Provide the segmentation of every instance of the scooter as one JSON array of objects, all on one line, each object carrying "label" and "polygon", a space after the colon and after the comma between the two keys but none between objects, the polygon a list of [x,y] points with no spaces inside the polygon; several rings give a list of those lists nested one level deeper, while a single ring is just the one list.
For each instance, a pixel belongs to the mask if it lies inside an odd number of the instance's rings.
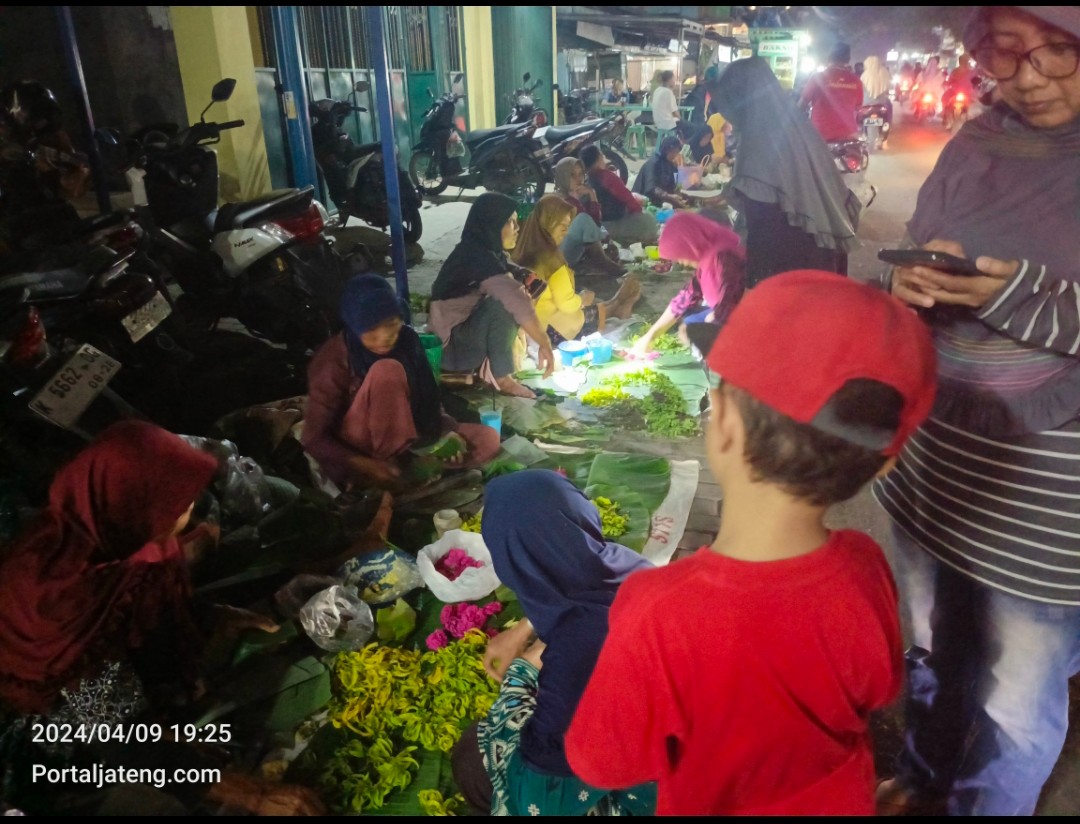
[{"label": "scooter", "polygon": [[536,106],[535,102],[534,93],[542,84],[542,80],[538,79],[530,85],[531,73],[527,72],[523,76],[523,85],[510,96],[510,101],[512,105],[511,112],[504,121],[504,125],[509,124],[518,124],[532,122],[539,128],[548,125],[548,117],[545,110]]},{"label": "scooter", "polygon": [[954,131],[965,123],[968,118],[970,102],[970,94],[964,90],[953,86],[947,86],[942,96],[942,122],[945,130]]},{"label": "scooter", "polygon": [[887,120],[888,106],[884,103],[871,103],[861,106],[856,112],[856,122],[860,129],[870,151],[880,150],[888,138],[891,123]]},{"label": "scooter", "polygon": [[[347,100],[320,99],[311,103],[309,107],[312,123],[312,135],[316,159],[331,198],[339,210],[338,224],[344,226],[351,215],[382,229],[388,228],[390,221],[381,142],[356,145],[343,127],[345,117],[354,112],[366,112],[366,108]],[[401,209],[405,241],[411,243],[418,241],[422,234],[421,197],[404,170],[399,169]],[[369,84],[360,80],[354,87],[350,97],[368,90]]]},{"label": "scooter", "polygon": [[221,132],[244,126],[243,120],[221,123],[205,122],[205,112],[215,103],[229,99],[236,81],[227,78],[214,85],[211,100],[199,122],[186,130],[172,129],[173,135],[152,129],[141,136],[140,156],[128,171],[136,206],[148,217],[153,239],[153,256],[174,278],[184,292],[177,302],[190,324],[213,330],[222,317],[235,317],[254,335],[301,352],[319,345],[339,328],[338,305],[349,273],[346,261],[338,256],[323,231],[329,216],[314,196],[314,187],[276,190],[246,202],[227,203],[219,208],[217,155],[210,147],[220,141]]},{"label": "scooter", "polygon": [[[543,196],[549,177],[533,154],[539,147],[533,137],[538,128],[531,122],[508,124],[491,129],[479,130],[463,134],[455,121],[456,104],[466,96],[450,92],[438,98],[428,89],[432,104],[425,113],[418,141],[409,162],[409,176],[422,193],[433,196],[440,194],[452,185],[465,189],[479,187],[513,196],[531,203]],[[466,153],[469,157],[465,166]]]},{"label": "scooter", "polygon": [[932,92],[926,91],[917,91],[914,98],[913,105],[912,114],[916,122],[920,124],[936,115],[938,101],[936,96]]}]

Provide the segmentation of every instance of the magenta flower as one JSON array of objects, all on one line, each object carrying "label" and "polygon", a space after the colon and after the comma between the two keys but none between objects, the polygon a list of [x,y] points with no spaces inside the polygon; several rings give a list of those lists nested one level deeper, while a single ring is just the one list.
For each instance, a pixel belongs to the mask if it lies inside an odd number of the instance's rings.
[{"label": "magenta flower", "polygon": [[436,570],[451,581],[456,580],[467,568],[480,568],[484,566],[482,562],[471,557],[465,550],[458,548],[452,548],[441,558],[435,564]]},{"label": "magenta flower", "polygon": [[437,650],[447,646],[449,642],[447,634],[442,630],[436,630],[429,635],[426,640],[426,646],[431,650]]}]

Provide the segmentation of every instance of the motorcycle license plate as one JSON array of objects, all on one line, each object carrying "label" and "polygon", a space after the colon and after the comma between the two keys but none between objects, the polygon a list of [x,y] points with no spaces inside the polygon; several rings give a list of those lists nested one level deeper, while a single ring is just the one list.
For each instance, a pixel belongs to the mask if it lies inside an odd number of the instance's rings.
[{"label": "motorcycle license plate", "polygon": [[883,125],[884,121],[882,118],[876,116],[872,116],[867,118],[866,123],[868,125],[875,126],[879,126]]},{"label": "motorcycle license plate", "polygon": [[88,344],[84,344],[35,396],[30,402],[30,408],[47,419],[66,429],[72,427],[90,404],[105,388],[109,381],[121,367],[120,363]]},{"label": "motorcycle license plate", "polygon": [[172,309],[165,297],[160,292],[156,292],[151,300],[122,319],[122,323],[133,342],[137,342],[156,328],[171,313]]}]

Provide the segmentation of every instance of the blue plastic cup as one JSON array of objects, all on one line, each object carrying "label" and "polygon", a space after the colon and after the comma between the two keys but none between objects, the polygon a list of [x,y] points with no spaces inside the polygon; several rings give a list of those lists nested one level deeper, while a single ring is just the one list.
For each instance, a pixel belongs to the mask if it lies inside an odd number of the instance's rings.
[{"label": "blue plastic cup", "polygon": [[501,435],[501,431],[502,409],[488,409],[480,411],[480,415],[481,423],[492,428]]},{"label": "blue plastic cup", "polygon": [[612,342],[606,339],[595,339],[588,342],[589,349],[592,354],[592,363],[595,365],[603,364],[610,361],[613,353],[613,346]]}]

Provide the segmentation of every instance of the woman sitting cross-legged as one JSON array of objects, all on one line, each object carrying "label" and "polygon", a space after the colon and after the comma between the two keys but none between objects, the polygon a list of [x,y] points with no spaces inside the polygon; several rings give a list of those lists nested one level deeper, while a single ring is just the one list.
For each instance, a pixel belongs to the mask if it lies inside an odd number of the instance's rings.
[{"label": "woman sitting cross-legged", "polygon": [[678,322],[693,323],[707,322],[722,325],[742,296],[745,285],[745,250],[736,232],[710,219],[694,213],[680,213],[670,217],[660,238],[659,252],[661,257],[695,267],[695,273],[686,285],[672,300],[659,319],[634,345],[633,353],[639,357],[650,351],[658,338]]},{"label": "woman sitting cross-legged", "polygon": [[632,191],[647,197],[656,207],[663,207],[665,203],[670,203],[677,208],[685,208],[690,205],[688,200],[676,192],[678,163],[680,162],[682,142],[678,137],[670,136],[662,140],[654,154],[647,160],[638,173]]},{"label": "woman sitting cross-legged", "polygon": [[429,324],[431,330],[441,338],[444,346],[442,363],[444,370],[469,371],[477,370],[503,394],[534,399],[535,393],[514,379],[514,345],[521,330],[539,346],[538,365],[549,377],[554,365],[551,343],[538,319],[531,298],[522,285],[529,275],[507,259],[507,251],[514,249],[518,236],[517,204],[511,197],[496,193],[484,193],[470,209],[459,243],[444,263],[433,285]]},{"label": "woman sitting cross-legged", "polygon": [[619,175],[610,169],[605,156],[598,146],[590,145],[581,150],[580,158],[599,203],[604,227],[616,243],[626,246],[636,243],[655,245],[659,229],[656,218],[643,210],[643,205],[649,201],[645,196],[633,194],[625,185]]},{"label": "woman sitting cross-legged", "polygon": [[574,272],[568,265],[559,247],[568,230],[577,210],[557,194],[550,194],[541,198],[526,223],[514,254],[515,262],[531,271],[548,285],[536,300],[536,313],[541,325],[555,344],[604,330],[607,318],[627,318],[641,293],[640,283],[636,277],[629,276],[611,300],[597,304],[594,292],[587,290],[577,293]]},{"label": "woman sitting cross-legged", "polygon": [[549,470],[526,470],[492,480],[485,492],[483,532],[498,578],[516,594],[526,618],[490,641],[483,661],[487,673],[502,683],[499,695],[485,719],[465,732],[452,753],[453,774],[466,800],[479,812],[508,815],[652,814],[655,810],[656,786],[649,784],[614,792],[592,787],[575,778],[565,757],[564,736],[607,635],[607,613],[621,583],[635,571],[653,566],[635,551],[605,540],[597,508],[568,480]]},{"label": "woman sitting cross-legged", "polygon": [[457,454],[447,459],[448,464],[467,467],[480,465],[492,459],[499,450],[499,437],[493,429],[477,424],[461,424],[442,413],[438,386],[418,334],[404,323],[401,303],[385,279],[371,274],[351,278],[342,297],[341,312],[345,330],[321,346],[308,368],[309,394],[301,443],[336,484],[344,489],[354,483],[394,489],[402,483],[410,448],[435,443],[441,438],[456,442]]}]

